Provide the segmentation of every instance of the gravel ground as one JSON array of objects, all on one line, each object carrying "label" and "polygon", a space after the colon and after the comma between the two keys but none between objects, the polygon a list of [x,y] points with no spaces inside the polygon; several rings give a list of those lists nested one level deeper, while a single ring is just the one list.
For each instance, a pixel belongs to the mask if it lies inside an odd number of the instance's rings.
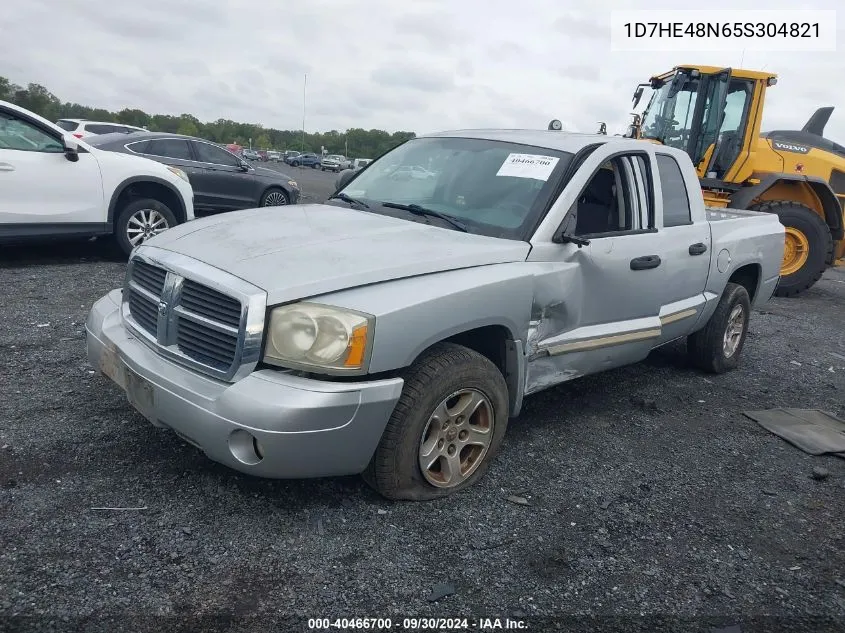
[{"label": "gravel ground", "polygon": [[[214,464],[170,433],[154,428],[132,410],[119,390],[86,363],[83,324],[91,303],[121,282],[125,264],[94,243],[39,248],[4,248],[0,260],[2,306],[0,393],[0,630],[308,630],[306,617],[393,617],[396,631],[406,616],[469,617],[470,629],[485,630],[478,617],[506,617],[527,622],[533,630],[708,631],[742,622],[742,630],[838,631],[845,616],[845,459],[807,456],[743,416],[741,411],[779,406],[820,408],[845,417],[845,335],[841,329],[845,304],[845,268],[833,269],[801,299],[775,299],[754,317],[741,368],[724,376],[706,376],[686,367],[682,345],[660,351],[644,363],[576,381],[528,398],[522,416],[512,421],[499,458],[479,485],[450,499],[420,504],[386,502],[356,478],[272,482],[248,477]],[[219,618],[226,616],[255,617],[241,629]],[[430,600],[443,583],[455,592],[437,601]],[[816,465],[831,473],[823,482],[810,477]],[[101,507],[141,508],[134,510],[94,510]],[[507,500],[523,496],[527,506]]]}]

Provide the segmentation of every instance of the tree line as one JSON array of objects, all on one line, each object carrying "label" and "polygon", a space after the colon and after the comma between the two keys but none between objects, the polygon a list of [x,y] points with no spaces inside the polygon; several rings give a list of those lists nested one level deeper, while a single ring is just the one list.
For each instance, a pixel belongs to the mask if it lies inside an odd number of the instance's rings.
[{"label": "tree line", "polygon": [[149,114],[139,109],[126,108],[118,112],[69,102],[64,102],[40,84],[30,83],[25,87],[13,83],[7,78],[0,76],[0,100],[8,101],[33,112],[53,122],[63,118],[87,119],[143,127],[151,131],[174,133],[200,137],[221,144],[235,143],[247,147],[251,138],[253,148],[259,149],[290,150],[319,153],[321,147],[334,154],[347,154],[351,157],[373,158],[417,135],[413,132],[398,131],[393,133],[378,129],[351,128],[344,132],[336,130],[319,133],[302,133],[302,131],[267,128],[257,124],[243,123],[221,118],[211,122],[203,122],[190,114],[173,115]]}]

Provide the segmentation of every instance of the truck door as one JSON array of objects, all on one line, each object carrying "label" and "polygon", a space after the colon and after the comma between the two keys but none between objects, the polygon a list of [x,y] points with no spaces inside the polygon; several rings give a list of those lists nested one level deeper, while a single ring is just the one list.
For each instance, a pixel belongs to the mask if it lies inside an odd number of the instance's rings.
[{"label": "truck door", "polygon": [[538,390],[545,384],[591,372],[636,362],[645,358],[661,336],[660,310],[664,300],[668,267],[657,236],[653,200],[648,188],[654,169],[653,157],[644,150],[614,152],[603,147],[588,158],[573,177],[564,194],[570,206],[562,224],[573,239],[565,239],[563,243],[537,244],[528,260],[555,262],[549,274],[538,281],[535,296],[535,331],[529,334],[529,361],[525,393]]},{"label": "truck door", "polygon": [[688,334],[706,303],[704,292],[710,267],[712,246],[710,226],[705,217],[691,217],[690,195],[700,196],[697,185],[695,191],[688,191],[681,167],[673,156],[657,151],[656,155],[657,177],[660,187],[659,205],[662,210],[658,215],[657,232],[654,237],[656,248],[664,262],[664,276],[660,302],[661,332],[658,345]]}]

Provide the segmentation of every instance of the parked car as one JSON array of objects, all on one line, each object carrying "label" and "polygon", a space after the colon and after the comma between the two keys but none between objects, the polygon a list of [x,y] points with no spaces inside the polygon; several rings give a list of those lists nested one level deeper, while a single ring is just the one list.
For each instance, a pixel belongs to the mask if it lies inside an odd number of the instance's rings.
[{"label": "parked car", "polygon": [[319,168],[321,165],[321,157],[314,153],[304,153],[291,158],[289,162],[291,166],[297,167],[301,166],[306,167]]},{"label": "parked car", "polygon": [[[778,282],[785,230],[774,214],[705,208],[695,168],[685,152],[670,147],[603,135],[487,130],[421,136],[398,146],[364,170],[345,173],[347,183],[325,204],[303,205],[283,215],[260,209],[211,225],[172,229],[139,248],[130,259],[125,288],[112,291],[94,304],[86,324],[89,361],[124,390],[137,410],[156,425],[171,429],[220,463],[255,476],[286,478],[364,474],[366,481],[387,498],[423,500],[448,495],[476,483],[497,453],[510,418],[520,413],[524,398],[568,380],[643,360],[653,349],[686,337],[691,360],[704,371],[722,373],[737,367],[746,338],[752,309],[768,302]],[[437,179],[393,181],[378,167],[381,161],[398,165],[437,164]],[[173,282],[164,290],[154,282],[169,270]]]},{"label": "parked car", "polygon": [[94,146],[104,150],[140,156],[181,169],[187,174],[194,191],[194,206],[198,212],[229,211],[264,206],[275,206],[293,204],[299,201],[300,191],[297,183],[289,176],[276,170],[252,165],[219,145],[206,140],[193,137],[153,132],[146,132],[130,135],[104,135],[89,140]]},{"label": "parked car", "polygon": [[418,165],[401,165],[390,173],[390,177],[394,179],[430,179],[435,178],[437,174]]},{"label": "parked car", "polygon": [[361,168],[372,162],[372,159],[364,158],[357,158],[352,161],[352,165],[348,168],[355,169]]},{"label": "parked car", "polygon": [[298,151],[292,150],[287,150],[283,152],[282,157],[283,162],[288,163],[286,164],[291,164],[292,160],[302,154]]},{"label": "parked car", "polygon": [[247,160],[251,160],[253,161],[260,160],[260,156],[258,152],[254,150],[245,147],[242,151],[242,157]]},{"label": "parked car", "polygon": [[83,119],[59,119],[56,123],[57,126],[70,133],[77,138],[85,138],[93,135],[97,135],[115,133],[131,133],[141,131],[146,131],[145,128],[110,122],[91,121]]},{"label": "parked car", "polygon": [[179,224],[194,219],[192,192],[187,174],[178,167],[168,167],[140,157],[118,156],[94,147],[40,116],[8,102],[0,101],[0,242],[61,237],[113,236],[125,254],[149,238]]},{"label": "parked car", "polygon": [[336,173],[345,168],[346,160],[342,155],[328,155],[323,157],[321,161],[320,167],[322,171],[330,170]]},{"label": "parked car", "polygon": [[265,150],[258,150],[257,155],[258,153],[259,160],[266,162],[269,160],[268,152]]},{"label": "parked car", "polygon": [[267,152],[267,156],[270,161],[278,162],[281,160],[281,156],[280,152],[272,150]]}]

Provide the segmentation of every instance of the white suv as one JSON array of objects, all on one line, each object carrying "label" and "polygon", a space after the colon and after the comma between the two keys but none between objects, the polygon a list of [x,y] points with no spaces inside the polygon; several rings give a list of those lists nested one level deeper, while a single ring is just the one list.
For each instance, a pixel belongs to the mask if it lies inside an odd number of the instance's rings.
[{"label": "white suv", "polygon": [[107,122],[91,121],[83,119],[60,119],[56,123],[60,128],[72,134],[77,138],[82,138],[93,135],[97,135],[113,133],[129,133],[146,130],[143,128],[122,124]]},{"label": "white suv", "polygon": [[175,225],[194,219],[193,192],[186,173],[180,169],[138,156],[100,150],[85,143],[38,115],[5,101],[0,101],[0,242],[17,241],[26,238],[73,236],[85,237],[113,235],[125,254],[149,238]]}]

